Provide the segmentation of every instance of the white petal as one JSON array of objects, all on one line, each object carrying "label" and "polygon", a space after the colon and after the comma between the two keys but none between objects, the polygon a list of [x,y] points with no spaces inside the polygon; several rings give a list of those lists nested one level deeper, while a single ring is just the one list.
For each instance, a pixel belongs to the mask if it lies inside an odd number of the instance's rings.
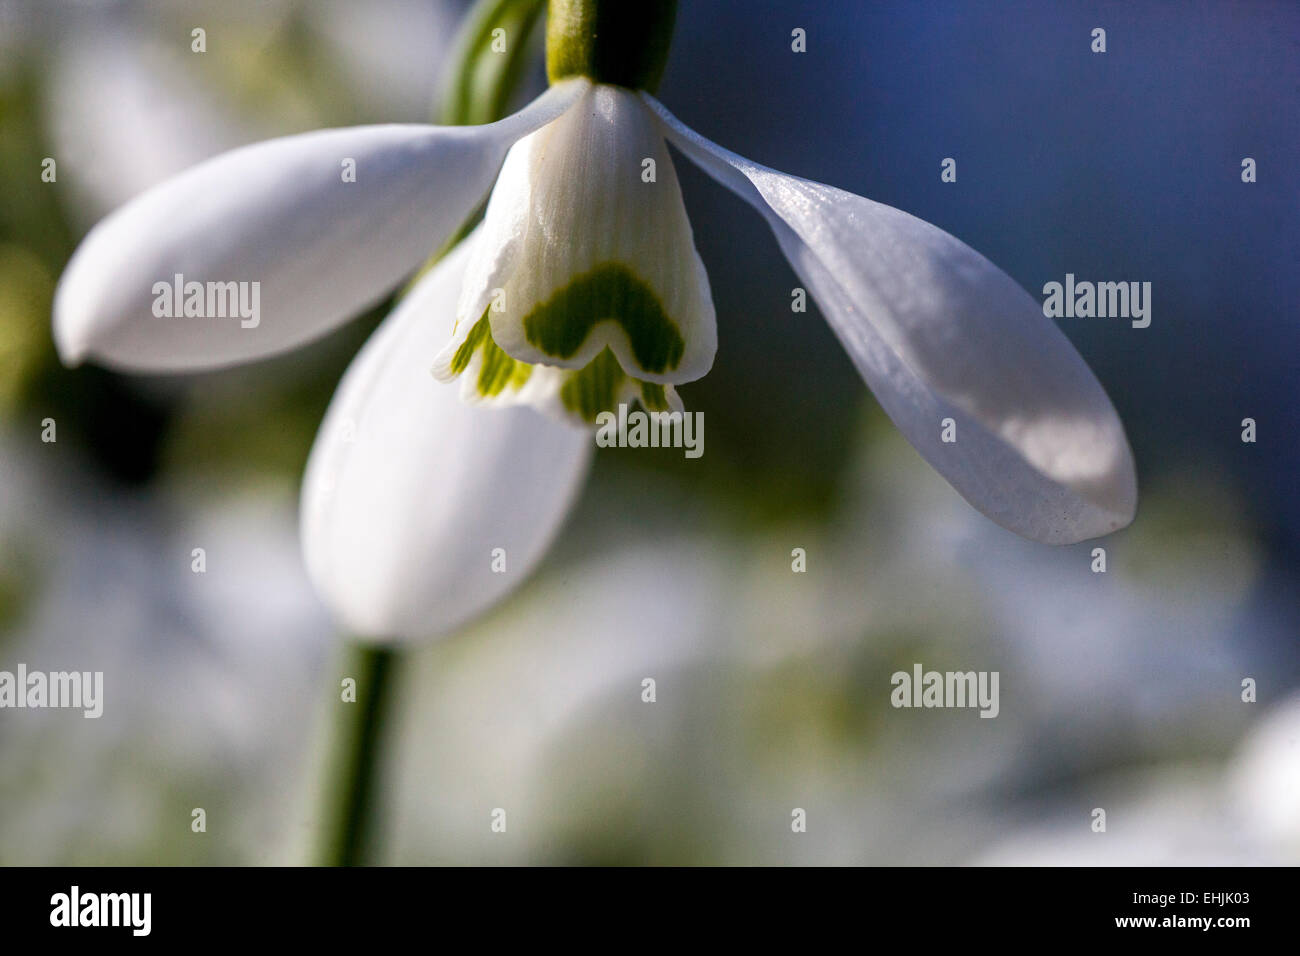
[{"label": "white petal", "polygon": [[[1135,515],[1137,492],[1133,460],[1123,428],[1102,387],[1072,345],[1029,294],[985,258],[941,229],[900,211],[835,188],[779,173],[726,151],[692,131],[647,94],[671,141],[716,179],[738,193],[766,217],[782,247],[884,409],[921,454],[975,507],[1002,526],[1035,540],[1061,545],[1102,535],[1127,525]],[[948,444],[941,439],[944,418],[955,420],[957,441]]]},{"label": "white petal", "polygon": [[[55,338],[63,359],[71,365],[91,357],[109,366],[141,371],[213,368],[274,354],[318,337],[383,296],[459,227],[488,189],[511,142],[562,113],[589,84],[577,81],[556,86],[515,116],[483,127],[375,126],[321,131],[259,143],[223,154],[145,192],[96,226],[77,249],[60,282],[55,303]],[[185,283],[247,283],[247,317],[159,317],[153,310],[164,288],[179,274]],[[355,182],[344,181],[347,162],[355,163]]]},{"label": "white petal", "polygon": [[[308,572],[328,604],[353,634],[375,639],[412,639],[449,633],[490,607],[519,585],[545,553],[587,474],[593,444],[589,433],[555,422],[530,408],[489,409],[460,402],[455,387],[439,383],[430,375],[428,358],[446,332],[439,318],[453,313],[472,237],[422,279],[377,331],[348,370],[334,398],[310,456],[301,499],[303,542]],[[493,553],[499,547],[505,556],[505,573],[493,571]]]},{"label": "white petal", "polygon": [[[629,376],[660,384],[687,382],[707,374],[716,352],[716,322],[707,276],[695,248],[675,172],[659,126],[635,93],[617,87],[591,86],[569,112],[516,144],[507,158],[486,215],[484,241],[477,250],[457,316],[456,339],[438,361],[443,375],[450,356],[487,309],[494,339],[510,356],[528,363],[581,369],[608,346]],[[579,330],[564,348],[533,326],[548,305],[569,302],[557,316],[559,327]],[[601,275],[618,279],[602,286],[592,278]],[[649,164],[653,160],[653,181],[647,183]]]}]

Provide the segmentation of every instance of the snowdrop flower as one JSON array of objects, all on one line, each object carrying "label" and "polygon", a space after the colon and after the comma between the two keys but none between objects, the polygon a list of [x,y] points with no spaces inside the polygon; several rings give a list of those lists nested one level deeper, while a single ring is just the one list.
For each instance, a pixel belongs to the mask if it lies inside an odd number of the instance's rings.
[{"label": "snowdrop flower", "polygon": [[[1136,474],[1122,426],[1103,389],[1068,341],[1012,279],[948,233],[895,209],[743,160],[687,128],[651,95],[664,68],[675,1],[551,0],[547,31],[548,91],[507,120],[480,127],[377,126],[319,132],[263,143],[218,157],[136,199],[92,231],[66,270],[55,304],[56,341],[69,362],[92,356],[109,365],[141,370],[215,367],[279,352],[317,337],[386,292],[454,231],[490,190],[485,222],[451,262],[420,281],[386,334],[394,364],[422,362],[473,404],[534,407],[586,423],[629,398],[656,410],[682,407],[675,388],[708,373],[717,348],[715,312],[666,144],[671,144],[759,210],[882,406],[922,455],[973,505],[1001,525],[1038,541],[1068,543],[1111,532],[1132,520],[1136,504]],[[251,330],[236,322],[152,319],[151,289],[175,275],[205,280],[258,280],[264,321]],[[324,572],[367,523],[360,510],[344,530],[316,534],[307,508],[309,562],[327,589],[398,582],[360,557]],[[396,405],[443,402],[424,386],[390,387],[380,341],[343,388],[385,393],[394,407],[379,419],[390,431],[414,411]],[[553,452],[562,432],[529,419],[500,440],[519,443],[519,461]],[[423,463],[441,473],[485,441],[476,427],[465,426],[465,447],[432,438]],[[402,440],[353,454],[356,489],[387,474],[384,454],[404,455]],[[383,506],[408,514],[412,504],[395,493]],[[432,328],[447,336],[440,349],[426,347]],[[430,289],[459,287],[454,304]],[[491,513],[487,499],[468,494],[463,500]],[[356,181],[339,181],[351,163]]]},{"label": "snowdrop flower", "polygon": [[[556,115],[572,94],[563,89],[544,96],[527,111],[502,123],[478,129],[386,126],[312,133],[243,148],[215,158],[144,193],[93,229],[74,255],[56,293],[54,334],[62,356],[70,364],[91,357],[110,367],[139,371],[182,371],[225,366],[281,352],[315,338],[381,297],[462,223],[476,201],[468,184],[488,185],[501,155],[522,129]],[[589,435],[524,408],[500,411],[467,405],[428,373],[444,332],[435,318],[452,314],[474,236],[429,272],[378,329],[349,368],[331,404],[309,460],[302,493],[301,523],[306,566],[317,589],[354,636],[416,639],[452,631],[504,597],[542,557],[585,477],[592,453]],[[200,281],[259,282],[262,321],[252,328],[227,312],[156,318],[154,283],[170,284],[176,275]],[[356,183],[341,179],[342,159],[356,163]]]}]

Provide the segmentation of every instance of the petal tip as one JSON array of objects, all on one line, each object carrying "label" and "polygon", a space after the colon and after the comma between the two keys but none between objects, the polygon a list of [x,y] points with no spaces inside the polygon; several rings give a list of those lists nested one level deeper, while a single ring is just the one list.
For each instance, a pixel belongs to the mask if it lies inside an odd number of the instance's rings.
[{"label": "petal tip", "polygon": [[90,351],[84,347],[67,343],[57,334],[54,336],[56,351],[62,365],[69,369],[74,369],[82,366]]},{"label": "petal tip", "polygon": [[84,332],[88,323],[77,322],[70,318],[71,313],[66,303],[65,287],[61,284],[56,294],[53,313],[52,336],[57,354],[62,364],[69,368],[77,368],[89,357],[91,349],[88,337]]}]

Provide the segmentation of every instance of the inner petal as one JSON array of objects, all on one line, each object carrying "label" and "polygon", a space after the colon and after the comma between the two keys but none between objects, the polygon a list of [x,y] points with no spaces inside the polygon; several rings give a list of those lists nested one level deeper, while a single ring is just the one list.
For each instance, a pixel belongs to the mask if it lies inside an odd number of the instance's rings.
[{"label": "inner petal", "polygon": [[548,356],[564,359],[577,354],[590,339],[596,326],[604,320],[620,325],[639,370],[663,374],[680,366],[685,348],[685,341],[652,288],[628,266],[620,262],[607,262],[577,277],[546,301],[534,307],[523,319],[524,333],[529,343]]},{"label": "inner petal", "polygon": [[552,415],[579,424],[595,424],[601,411],[614,411],[620,403],[627,404],[637,401],[649,411],[685,410],[673,386],[641,381],[627,375],[610,349],[605,349],[583,368],[573,369],[528,364],[510,356],[495,343],[486,314],[471,326],[454,350],[445,350],[434,372],[445,381],[461,377],[461,396],[466,402],[499,405],[530,404]]},{"label": "inner petal", "polygon": [[462,306],[461,322],[486,310],[494,342],[510,356],[523,362],[580,370],[608,350],[627,377],[664,385],[693,380],[708,372],[716,350],[716,322],[707,276],[695,248],[678,183],[662,134],[642,101],[628,90],[594,85],[568,112],[514,146],[493,194],[474,272],[481,280]]}]

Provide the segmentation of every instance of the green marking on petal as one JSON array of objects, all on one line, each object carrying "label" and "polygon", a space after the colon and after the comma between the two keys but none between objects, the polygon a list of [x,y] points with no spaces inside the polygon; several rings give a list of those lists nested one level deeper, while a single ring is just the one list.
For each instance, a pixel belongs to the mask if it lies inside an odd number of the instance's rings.
[{"label": "green marking on petal", "polygon": [[595,423],[600,413],[615,410],[620,401],[627,400],[639,394],[642,404],[650,411],[668,411],[671,407],[668,403],[664,386],[631,378],[624,372],[613,352],[606,347],[586,366],[578,370],[567,372],[559,391],[560,402],[571,413],[589,423]]},{"label": "green marking on petal", "polygon": [[[564,370],[558,390],[559,403],[570,413],[588,423],[595,423],[601,412],[614,411],[619,402],[638,399],[648,411],[671,411],[666,386],[644,382],[626,375],[613,351],[606,346],[589,364],[578,370]],[[515,359],[498,346],[492,337],[486,316],[476,323],[454,354],[450,367],[455,376],[464,373],[476,354],[480,355],[481,363],[476,374],[475,389],[481,398],[494,398],[507,389],[519,390],[528,382],[535,366]]]},{"label": "green marking on petal", "polygon": [[640,391],[642,404],[650,411],[667,411],[671,409],[667,400],[664,386],[656,383],[640,382]]},{"label": "green marking on petal", "polygon": [[514,373],[512,375],[509,382],[510,387],[517,390],[521,388],[528,380],[534,367],[530,364],[522,362],[516,360]]},{"label": "green marking on petal", "polygon": [[466,339],[455,353],[450,364],[451,374],[458,375],[464,372],[472,358],[473,354],[489,336],[489,324],[485,321],[486,315],[485,309],[484,318],[480,319],[470,331]]},{"label": "green marking on petal", "polygon": [[475,387],[481,397],[495,397],[508,387],[518,390],[526,383],[532,373],[532,366],[514,359],[501,349],[491,337],[486,309],[484,315],[474,326],[454,355],[450,367],[453,374],[458,375],[464,372],[476,351],[482,351],[482,360]]},{"label": "green marking on petal", "polygon": [[480,396],[491,397],[499,394],[508,386],[517,389],[527,381],[532,371],[532,366],[526,363],[519,362],[511,357],[498,346],[489,335],[483,345],[483,359],[476,386]]},{"label": "green marking on petal", "polygon": [[577,277],[525,317],[523,323],[527,341],[547,355],[567,359],[578,351],[596,325],[603,321],[615,321],[624,329],[639,367],[652,374],[661,374],[678,366],[684,354],[685,342],[674,323],[669,319],[654,291],[626,265],[611,261]]},{"label": "green marking on petal", "polygon": [[613,410],[627,378],[613,353],[606,347],[590,364],[568,376],[560,389],[560,398],[566,409],[588,422],[594,422],[601,411]]}]

